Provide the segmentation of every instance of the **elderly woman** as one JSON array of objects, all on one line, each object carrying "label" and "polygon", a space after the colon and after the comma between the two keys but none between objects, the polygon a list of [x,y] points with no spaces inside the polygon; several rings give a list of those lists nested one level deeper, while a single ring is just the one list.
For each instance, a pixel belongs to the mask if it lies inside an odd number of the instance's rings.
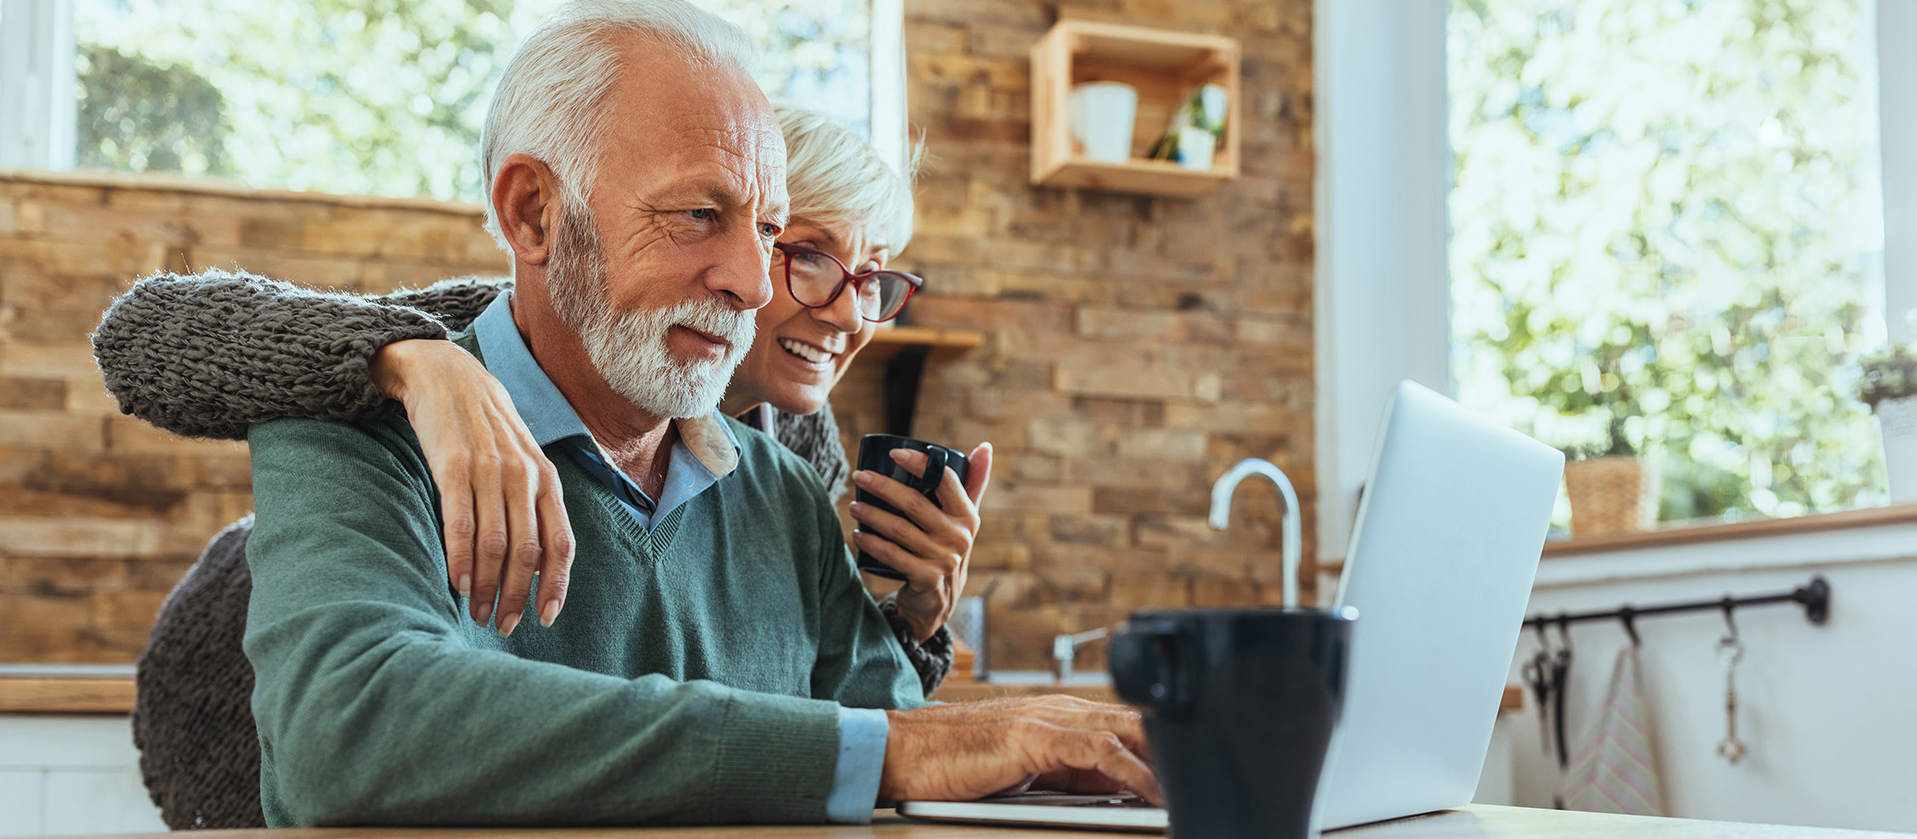
[{"label": "elderly woman", "polygon": [[[463,279],[375,298],[319,293],[248,275],[213,272],[193,277],[159,276],[138,283],[108,311],[94,342],[105,380],[125,411],[179,434],[242,439],[250,425],[290,416],[346,421],[377,419],[399,401],[417,432],[441,494],[450,585],[470,594],[474,619],[486,624],[495,597],[525,596],[536,569],[552,580],[568,573],[571,541],[554,471],[499,385],[472,356],[443,339],[476,317],[510,281]],[[884,267],[911,238],[913,209],[908,178],[890,168],[863,139],[814,112],[782,107],[778,114],[787,147],[791,216],[771,264],[772,301],[756,313],[756,338],[721,402],[723,410],[778,439],[813,465],[834,495],[842,488],[848,468],[826,397],[880,322],[895,318],[922,280]],[[947,620],[964,585],[969,552],[979,525],[977,505],[989,479],[991,447],[981,444],[963,486],[948,470],[939,492],[940,504],[909,508],[905,518],[855,504],[853,544],[904,573],[906,584],[879,604],[929,695],[953,660]],[[243,545],[251,523],[244,520],[217,538],[168,604],[142,667],[142,696],[165,694],[166,669],[155,658],[183,654],[162,637],[183,610],[207,611],[244,600]],[[508,546],[538,545],[537,562],[514,561]],[[914,473],[924,470],[924,455],[899,451],[894,457]],[[146,723],[142,747],[151,756],[155,728]],[[238,660],[237,623],[228,644]],[[866,473],[861,481],[890,481]]]}]

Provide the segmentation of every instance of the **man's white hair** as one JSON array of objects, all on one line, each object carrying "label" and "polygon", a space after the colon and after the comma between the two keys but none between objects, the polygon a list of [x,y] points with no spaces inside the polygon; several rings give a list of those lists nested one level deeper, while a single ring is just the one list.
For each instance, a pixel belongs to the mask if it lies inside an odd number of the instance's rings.
[{"label": "man's white hair", "polygon": [[923,145],[914,145],[904,172],[895,171],[866,139],[821,113],[784,105],[775,108],[787,151],[787,183],[791,216],[818,222],[865,226],[873,242],[887,246],[894,256],[908,244],[914,231],[914,202],[911,185]]},{"label": "man's white hair", "polygon": [[549,166],[560,181],[563,202],[583,208],[595,177],[595,152],[605,126],[605,98],[622,71],[621,51],[630,35],[642,36],[701,68],[731,68],[750,74],[757,52],[740,28],[683,0],[568,0],[549,16],[523,41],[507,66],[490,105],[481,135],[486,227],[509,253],[491,198],[495,177],[502,162],[513,153],[526,153]]}]

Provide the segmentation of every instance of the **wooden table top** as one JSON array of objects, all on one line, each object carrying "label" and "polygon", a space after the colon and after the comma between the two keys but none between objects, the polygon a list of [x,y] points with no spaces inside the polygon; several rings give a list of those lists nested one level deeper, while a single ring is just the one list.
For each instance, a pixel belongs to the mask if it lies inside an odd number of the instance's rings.
[{"label": "wooden table top", "polygon": [[[130,676],[27,676],[0,674],[0,713],[125,714],[132,710],[135,698],[134,678]],[[959,702],[1015,696],[1063,693],[1101,701],[1116,702],[1117,698],[1109,686],[1009,685],[949,680],[934,694],[933,699],[948,702]],[[1524,706],[1524,690],[1517,686],[1508,686],[1502,697],[1500,711],[1518,710]]]},{"label": "wooden table top", "polygon": [[[1330,839],[1864,839],[1868,837],[1912,836],[1907,834],[1695,820],[1638,817],[1470,804],[1463,808],[1398,821],[1331,832]],[[880,810],[871,826],[841,825],[600,829],[448,829],[358,828],[215,831],[195,831],[195,839],[527,839],[562,836],[566,839],[716,839],[720,837],[744,837],[748,839],[861,839],[868,836],[889,839],[1068,839],[1072,836],[1134,836],[1139,835],[1091,831],[948,825],[912,822]],[[173,834],[120,834],[114,839],[171,839]]]}]

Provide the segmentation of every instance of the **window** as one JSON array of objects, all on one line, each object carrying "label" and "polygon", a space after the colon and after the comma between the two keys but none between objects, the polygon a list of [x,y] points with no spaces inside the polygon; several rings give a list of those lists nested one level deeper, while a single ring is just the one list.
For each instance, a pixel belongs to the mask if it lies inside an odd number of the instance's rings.
[{"label": "window", "polygon": [[1450,374],[1460,401],[1559,447],[1594,454],[1642,452],[1663,464],[1663,518],[1787,516],[1882,502],[1884,477],[1869,411],[1852,393],[1854,358],[1885,342],[1882,207],[1873,9],[1863,0],[1451,0],[1446,46],[1453,181],[1449,198]]},{"label": "window", "polygon": [[[15,6],[53,10],[71,2],[75,73],[73,162],[82,167],[229,177],[255,186],[479,201],[478,141],[490,94],[518,38],[559,0],[319,0],[309,3],[262,3],[239,0],[8,0],[8,37],[16,37]],[[775,99],[825,112],[865,134],[896,159],[902,156],[904,127],[899,40],[898,0],[704,0],[703,5],[742,26],[762,49],[761,83]]]},{"label": "window", "polygon": [[[1450,194],[1456,176],[1450,108],[1471,97],[1447,80],[1456,47],[1448,41],[1454,16],[1495,7],[1452,0],[1342,0],[1317,6],[1313,78],[1319,176],[1315,222],[1318,243],[1314,300],[1318,366],[1316,416],[1320,556],[1341,557],[1371,454],[1377,419],[1395,382],[1407,377],[1482,405],[1455,377],[1469,375],[1450,359],[1455,352],[1451,236],[1466,224]],[[1917,52],[1906,47],[1917,28],[1917,3],[1840,0],[1830,3],[1763,0],[1540,0],[1528,8],[1535,41],[1548,27],[1566,23],[1557,13],[1569,8],[1591,20],[1600,13],[1675,16],[1683,12],[1771,14],[1777,9],[1856,17],[1816,36],[1815,49],[1855,52],[1857,83],[1879,91],[1845,96],[1854,105],[1875,106],[1876,135],[1862,123],[1859,138],[1881,148],[1882,299],[1863,294],[1859,304],[1890,314],[1884,329],[1896,341],[1916,337],[1900,312],[1917,308],[1917,143]],[[1850,356],[1820,372],[1833,399],[1847,398],[1839,381]],[[1842,336],[1848,349],[1867,349],[1877,316],[1865,315],[1861,332]],[[1696,60],[1699,66],[1750,44],[1722,41]],[[1875,448],[1875,431],[1848,429],[1845,439]],[[1779,515],[1790,512],[1792,498],[1773,487]],[[1756,500],[1746,497],[1742,510],[1726,504],[1730,516],[1757,511]],[[1870,504],[1876,490],[1864,489],[1852,503]],[[1808,217],[1832,217],[1835,207],[1822,207]],[[1496,10],[1516,9],[1511,0],[1497,0]],[[1859,468],[1874,474],[1882,468],[1871,462]]]}]

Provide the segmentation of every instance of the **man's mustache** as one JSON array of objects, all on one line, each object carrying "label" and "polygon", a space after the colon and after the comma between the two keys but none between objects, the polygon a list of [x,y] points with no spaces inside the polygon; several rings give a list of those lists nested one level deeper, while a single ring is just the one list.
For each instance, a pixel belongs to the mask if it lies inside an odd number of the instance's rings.
[{"label": "man's mustache", "polygon": [[750,343],[755,333],[755,322],[750,312],[736,309],[714,299],[688,301],[679,307],[688,310],[682,313],[678,312],[672,322],[722,339],[736,346],[742,346]]}]

